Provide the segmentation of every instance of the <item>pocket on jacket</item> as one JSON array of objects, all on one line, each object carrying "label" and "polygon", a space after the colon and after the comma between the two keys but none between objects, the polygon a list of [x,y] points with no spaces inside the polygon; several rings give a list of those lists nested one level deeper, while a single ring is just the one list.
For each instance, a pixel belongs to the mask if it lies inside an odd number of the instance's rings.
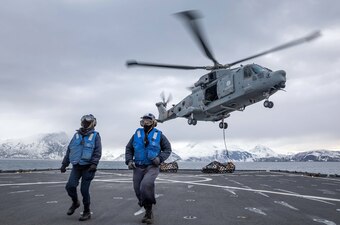
[{"label": "pocket on jacket", "polygon": [[86,160],[90,160],[92,158],[93,150],[94,146],[92,145],[94,144],[88,143],[84,145],[83,151],[81,159]]}]

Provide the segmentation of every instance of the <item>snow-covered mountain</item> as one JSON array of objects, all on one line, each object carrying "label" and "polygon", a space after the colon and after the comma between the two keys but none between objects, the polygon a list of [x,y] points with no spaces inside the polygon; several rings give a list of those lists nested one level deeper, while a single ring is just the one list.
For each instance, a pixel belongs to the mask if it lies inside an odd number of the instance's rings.
[{"label": "snow-covered mountain", "polygon": [[23,139],[13,139],[0,142],[0,158],[16,158],[39,159],[61,159],[65,154],[69,140],[67,134],[63,132],[58,133],[54,133],[44,134],[36,136]]},{"label": "snow-covered mountain", "polygon": [[254,158],[263,158],[276,157],[280,157],[281,155],[275,152],[271,149],[268,147],[262,145],[258,145],[253,148],[247,151],[252,154]]},{"label": "snow-covered mountain", "polygon": [[[262,145],[258,145],[251,149],[245,150],[237,146],[230,145],[227,152],[225,146],[220,144],[219,145],[208,143],[182,143],[178,144],[174,144],[172,153],[166,162],[171,162],[176,160],[189,161],[205,161],[210,162],[216,160],[224,163],[230,159],[237,162],[243,162],[264,161],[268,162],[283,161],[327,161],[340,162],[340,151],[319,150],[307,151],[289,155],[282,155],[277,153],[268,147]],[[23,139],[16,139],[0,141],[0,158],[14,158],[37,159],[62,159],[66,152],[67,146],[70,140],[65,132],[45,134]],[[102,160],[119,161],[125,161],[125,153],[115,157],[111,151],[106,151],[103,145]]]},{"label": "snow-covered mountain", "polygon": [[308,151],[295,154],[294,155],[286,156],[287,160],[292,161],[321,161],[336,162],[340,162],[340,151],[319,150],[318,150],[311,150],[313,151]]}]

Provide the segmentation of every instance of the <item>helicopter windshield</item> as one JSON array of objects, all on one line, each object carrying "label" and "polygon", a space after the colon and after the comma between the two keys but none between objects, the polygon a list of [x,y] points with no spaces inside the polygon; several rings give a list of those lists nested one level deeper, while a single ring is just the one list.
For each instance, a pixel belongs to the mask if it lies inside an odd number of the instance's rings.
[{"label": "helicopter windshield", "polygon": [[259,74],[264,71],[268,71],[269,70],[258,65],[255,64],[251,66],[252,71],[256,74]]}]

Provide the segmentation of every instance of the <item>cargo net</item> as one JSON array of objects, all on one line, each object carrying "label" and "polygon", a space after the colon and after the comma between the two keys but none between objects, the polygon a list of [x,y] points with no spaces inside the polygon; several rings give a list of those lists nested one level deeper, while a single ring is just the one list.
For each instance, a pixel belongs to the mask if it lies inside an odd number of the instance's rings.
[{"label": "cargo net", "polygon": [[176,161],[172,161],[174,162],[166,163],[164,162],[160,164],[160,172],[163,172],[176,173],[178,169],[178,163]]},{"label": "cargo net", "polygon": [[205,173],[233,173],[235,170],[235,164],[233,162],[221,163],[217,161],[214,161],[210,163],[209,164],[202,168],[202,172]]}]

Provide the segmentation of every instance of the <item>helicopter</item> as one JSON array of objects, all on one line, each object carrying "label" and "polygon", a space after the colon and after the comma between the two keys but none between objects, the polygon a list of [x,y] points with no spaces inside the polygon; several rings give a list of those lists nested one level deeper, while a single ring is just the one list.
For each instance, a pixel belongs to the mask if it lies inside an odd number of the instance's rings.
[{"label": "helicopter", "polygon": [[313,40],[317,38],[321,35],[320,31],[316,31],[304,37],[297,39],[260,53],[234,62],[223,65],[218,62],[213,55],[204,38],[201,26],[198,20],[201,16],[198,11],[191,10],[177,13],[175,15],[182,19],[192,33],[192,34],[207,57],[213,62],[213,66],[193,66],[139,62],[135,60],[129,60],[125,63],[128,67],[137,66],[141,66],[162,68],[191,70],[200,69],[208,70],[209,72],[200,77],[193,87],[190,88],[192,93],[178,103],[167,109],[167,105],[171,99],[171,94],[166,101],[163,91],[161,94],[162,101],[156,104],[159,114],[157,121],[162,122],[181,117],[186,118],[189,125],[196,125],[198,121],[221,121],[218,126],[222,129],[227,129],[228,125],[224,120],[229,117],[231,112],[236,111],[243,111],[248,106],[265,100],[262,105],[267,108],[272,108],[275,104],[268,98],[279,90],[284,90],[286,81],[286,72],[283,70],[273,71],[265,67],[255,64],[240,65],[239,67],[231,68],[236,64],[277,51]]}]

